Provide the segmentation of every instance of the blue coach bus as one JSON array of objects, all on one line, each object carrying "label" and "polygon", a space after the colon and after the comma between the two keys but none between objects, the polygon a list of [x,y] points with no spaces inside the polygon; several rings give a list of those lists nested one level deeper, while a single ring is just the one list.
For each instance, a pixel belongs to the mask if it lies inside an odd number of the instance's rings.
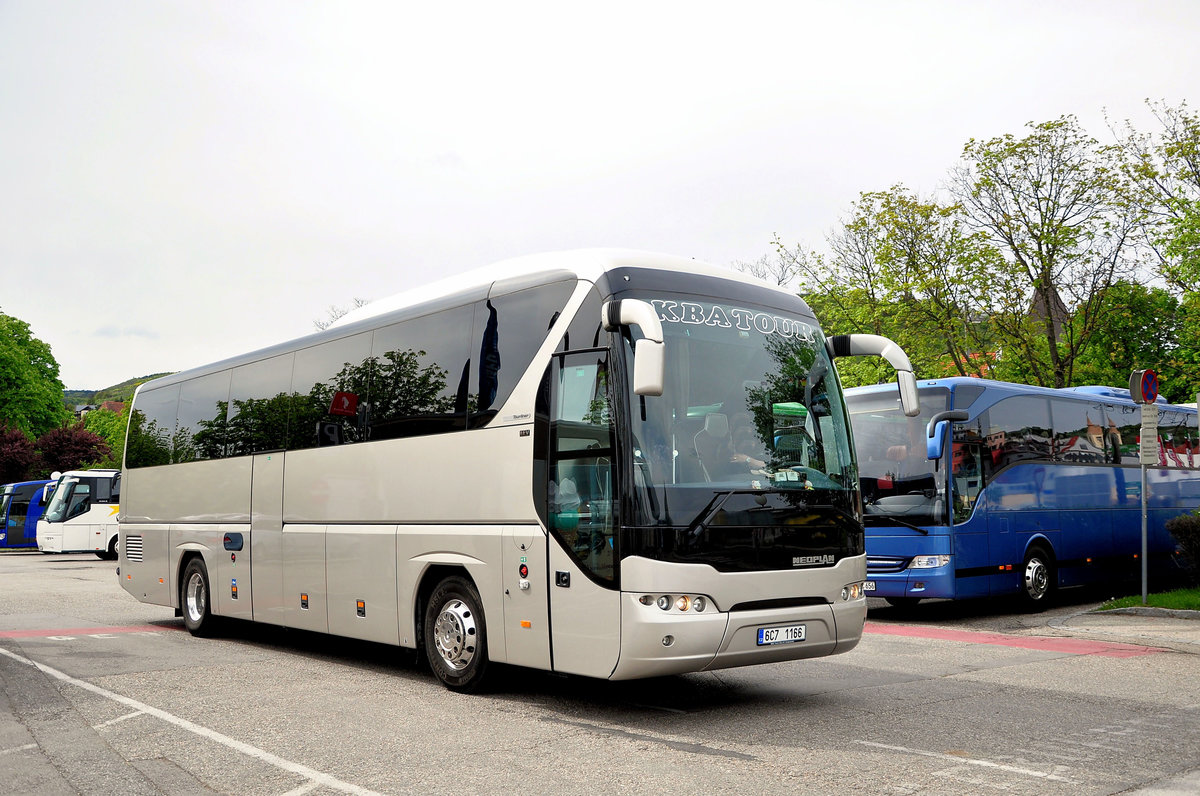
[{"label": "blue coach bus", "polygon": [[37,547],[36,532],[37,522],[44,510],[42,499],[44,487],[54,481],[38,480],[8,484],[0,487],[0,549]]},{"label": "blue coach bus", "polygon": [[[1057,588],[1140,576],[1141,530],[1140,411],[1125,389],[1098,387],[1052,389],[970,378],[951,378],[919,382],[921,415],[910,419],[901,412],[894,384],[846,390],[860,472],[868,562],[867,594],[908,606],[924,598],[967,598],[1018,593],[1032,608],[1047,604]],[[1147,470],[1149,560],[1153,577],[1173,567],[1176,545],[1163,525],[1172,517],[1200,507],[1200,442],[1196,409],[1160,403],[1159,463]]]}]

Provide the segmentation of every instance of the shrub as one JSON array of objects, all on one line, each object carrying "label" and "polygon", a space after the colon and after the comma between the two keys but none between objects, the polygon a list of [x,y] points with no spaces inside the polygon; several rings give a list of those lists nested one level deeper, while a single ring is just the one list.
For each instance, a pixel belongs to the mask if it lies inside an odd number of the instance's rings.
[{"label": "shrub", "polygon": [[1185,562],[1193,579],[1200,579],[1200,511],[1195,513],[1179,515],[1167,521],[1165,526],[1174,538],[1182,551]]}]

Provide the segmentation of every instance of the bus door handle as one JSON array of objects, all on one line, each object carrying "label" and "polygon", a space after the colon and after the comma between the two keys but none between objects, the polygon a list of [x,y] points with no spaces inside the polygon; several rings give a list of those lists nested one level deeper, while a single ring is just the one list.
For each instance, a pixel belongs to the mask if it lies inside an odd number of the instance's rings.
[{"label": "bus door handle", "polygon": [[559,587],[568,588],[570,587],[570,571],[555,571],[555,585]]}]

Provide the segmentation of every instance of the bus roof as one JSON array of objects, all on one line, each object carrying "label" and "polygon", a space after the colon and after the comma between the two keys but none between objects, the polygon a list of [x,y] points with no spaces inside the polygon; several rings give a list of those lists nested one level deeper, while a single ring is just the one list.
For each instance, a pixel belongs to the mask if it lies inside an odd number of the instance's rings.
[{"label": "bus roof", "polygon": [[763,291],[778,293],[784,299],[807,307],[795,293],[743,273],[685,257],[634,250],[612,249],[585,249],[537,254],[501,261],[413,288],[352,310],[321,331],[158,378],[140,385],[135,394],[290,351],[368,330],[389,315],[410,317],[472,301],[479,301],[490,295],[559,279],[579,279],[595,283],[615,269],[642,268],[732,281]]},{"label": "bus roof", "polygon": [[[937,388],[948,389],[953,394],[959,394],[966,387],[977,396],[984,390],[995,395],[995,399],[986,401],[989,406],[1000,398],[1012,395],[1043,395],[1047,397],[1064,397],[1093,402],[1100,400],[1111,403],[1133,404],[1129,391],[1125,388],[1102,386],[1088,386],[1061,388],[1051,388],[973,377],[954,376],[945,378],[918,380],[918,390],[925,390]],[[849,388],[845,391],[848,398],[860,394],[875,394],[889,391],[896,392],[896,385],[891,383]],[[1194,407],[1170,404],[1160,395],[1156,403],[1161,407],[1188,410]],[[954,408],[967,408],[965,405]]]},{"label": "bus roof", "polygon": [[685,257],[635,250],[611,249],[584,249],[550,252],[513,258],[477,268],[404,291],[370,303],[349,312],[330,325],[337,327],[418,305],[445,295],[467,291],[473,288],[486,288],[498,283],[523,280],[535,275],[558,272],[595,283],[607,272],[617,268],[640,267],[696,275],[706,275],[774,289],[794,298],[794,294],[740,272]]}]

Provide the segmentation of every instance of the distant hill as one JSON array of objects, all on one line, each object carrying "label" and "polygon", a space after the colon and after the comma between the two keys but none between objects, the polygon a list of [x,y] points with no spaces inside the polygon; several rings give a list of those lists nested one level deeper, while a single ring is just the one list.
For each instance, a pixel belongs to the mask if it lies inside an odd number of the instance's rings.
[{"label": "distant hill", "polygon": [[119,401],[126,402],[130,400],[136,387],[144,382],[169,374],[167,373],[160,373],[131,379],[97,391],[77,390],[64,390],[64,403],[71,408],[81,404],[87,404],[98,405],[106,401]]}]

